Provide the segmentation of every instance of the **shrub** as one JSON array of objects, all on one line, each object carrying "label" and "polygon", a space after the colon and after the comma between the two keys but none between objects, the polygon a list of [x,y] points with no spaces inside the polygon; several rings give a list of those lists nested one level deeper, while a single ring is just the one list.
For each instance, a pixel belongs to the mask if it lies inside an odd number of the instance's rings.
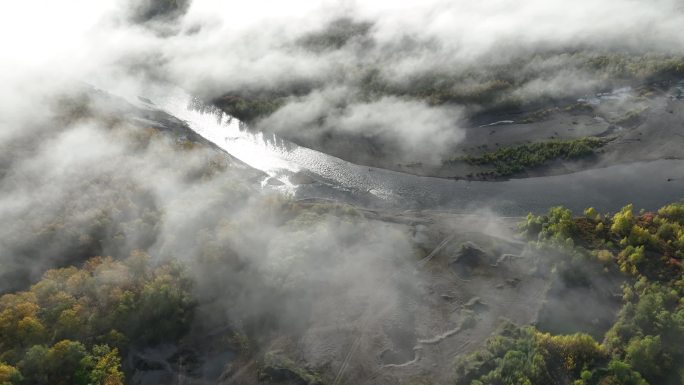
[{"label": "shrub", "polygon": [[613,222],[611,226],[611,232],[615,234],[620,236],[624,236],[628,235],[631,230],[634,223],[633,207],[632,203],[620,209],[622,210],[613,216]]}]

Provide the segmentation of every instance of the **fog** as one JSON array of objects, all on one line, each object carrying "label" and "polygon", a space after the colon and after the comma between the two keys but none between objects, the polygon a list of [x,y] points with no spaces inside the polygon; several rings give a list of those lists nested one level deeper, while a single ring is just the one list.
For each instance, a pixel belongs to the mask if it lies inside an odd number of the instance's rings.
[{"label": "fog", "polygon": [[[524,1],[253,1],[236,3],[214,0],[196,0],[173,7],[148,1],[28,0],[2,5],[0,15],[0,217],[0,293],[27,288],[48,269],[79,264],[96,255],[124,258],[136,249],[148,252],[156,263],[178,261],[188,264],[200,305],[197,329],[206,330],[228,324],[258,340],[260,352],[295,345],[300,355],[319,364],[331,363],[340,376],[351,336],[371,334],[361,345],[355,365],[376,361],[377,346],[401,345],[382,332],[409,329],[414,342],[449,333],[464,320],[466,312],[434,310],[444,306],[440,299],[417,300],[424,292],[437,297],[443,293],[428,287],[438,274],[419,270],[417,263],[452,233],[462,234],[471,222],[483,235],[513,243],[504,247],[520,252],[509,223],[487,213],[472,221],[397,212],[381,214],[344,204],[306,205],[261,184],[265,177],[207,143],[196,144],[167,131],[184,129],[181,122],[163,114],[134,107],[123,100],[178,86],[209,101],[228,95],[278,95],[280,106],[274,113],[253,121],[252,129],[276,133],[297,143],[314,144],[361,136],[371,143],[361,157],[372,157],[374,150],[392,155],[391,162],[439,165],[464,138],[471,116],[485,108],[485,102],[433,103],[430,98],[405,92],[378,93],[368,87],[372,79],[388,89],[403,90],[422,79],[438,77],[454,78],[453,93],[474,94],[485,83],[510,82],[496,101],[577,98],[615,85],[614,78],[588,70],[577,55],[610,53],[684,55],[684,10],[679,1]],[[496,314],[481,316],[473,340],[481,339],[500,316],[524,322],[538,311],[541,299],[533,296],[529,303],[517,297]],[[531,275],[523,294],[543,292],[543,282]],[[485,294],[497,298],[491,280],[475,280]],[[404,318],[409,311],[424,311],[416,320]],[[443,284],[454,292],[464,284]],[[444,377],[450,363],[438,363]],[[528,274],[526,262],[515,268]],[[359,370],[357,380],[370,373]]]},{"label": "fog", "polygon": [[[502,91],[499,100],[522,101],[544,97],[561,98],[582,96],[613,85],[613,81],[581,64],[576,52],[588,55],[617,53],[683,55],[684,45],[678,36],[684,13],[678,1],[662,0],[652,2],[616,0],[602,2],[582,1],[571,4],[531,0],[510,4],[500,1],[355,2],[351,1],[283,2],[260,0],[237,5],[219,1],[199,0],[173,8],[162,3],[115,1],[92,2],[70,1],[63,4],[35,0],[8,5],[2,17],[3,50],[0,54],[6,84],[26,84],[38,74],[52,81],[56,79],[82,80],[121,95],[142,94],[151,84],[172,83],[209,99],[226,94],[274,93],[296,94],[282,101],[287,108],[258,126],[309,144],[319,142],[331,133],[363,132],[363,137],[398,150],[409,150],[414,161],[432,163],[448,155],[449,145],[458,142],[465,123],[459,106],[447,113],[424,100],[412,101],[410,95],[382,100],[365,91],[370,74],[387,87],[404,89],[419,80],[438,76],[455,79],[451,92],[468,94],[490,81],[501,81],[514,84]],[[368,124],[359,124],[354,114],[378,107],[379,102],[383,110]],[[320,124],[310,121],[316,109],[337,116]],[[23,99],[10,86],[2,98]],[[299,115],[291,124],[285,122],[292,113]],[[478,110],[477,102],[468,111]]]}]

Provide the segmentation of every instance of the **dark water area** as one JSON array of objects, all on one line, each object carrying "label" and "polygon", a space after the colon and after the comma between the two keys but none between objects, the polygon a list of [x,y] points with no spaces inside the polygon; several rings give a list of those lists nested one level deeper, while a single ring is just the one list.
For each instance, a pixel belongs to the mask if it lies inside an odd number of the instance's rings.
[{"label": "dark water area", "polygon": [[299,198],[322,198],[340,200],[359,205],[381,208],[446,210],[466,213],[488,208],[499,215],[514,216],[546,212],[551,206],[562,205],[578,213],[590,206],[604,213],[617,211],[626,204],[633,203],[636,209],[654,210],[670,202],[684,199],[684,160],[658,160],[657,161],[626,164],[562,175],[509,180],[496,182],[452,180],[416,176],[384,170],[363,168],[369,173],[375,173],[374,179],[384,178],[383,189],[392,193],[380,199],[372,191],[344,187],[314,175],[315,183],[299,186],[295,196]]}]

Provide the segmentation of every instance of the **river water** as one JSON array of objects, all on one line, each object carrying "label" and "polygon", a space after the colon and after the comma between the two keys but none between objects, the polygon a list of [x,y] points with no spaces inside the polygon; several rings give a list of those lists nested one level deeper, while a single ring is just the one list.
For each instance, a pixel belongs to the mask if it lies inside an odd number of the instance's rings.
[{"label": "river water", "polygon": [[181,90],[176,89],[161,96],[151,98],[153,105],[146,104],[146,108],[158,108],[186,122],[190,128],[228,153],[254,168],[263,171],[268,177],[261,183],[266,188],[281,190],[299,199],[313,198],[338,200],[368,207],[399,209],[435,209],[466,213],[486,208],[502,215],[518,216],[531,212],[540,213],[555,205],[563,205],[577,212],[591,205],[602,212],[613,212],[631,202],[636,208],[655,209],[667,203],[684,198],[684,160],[661,160],[620,165],[563,175],[509,180],[496,182],[482,181],[460,181],[438,178],[424,177],[359,165],[286,141],[271,134],[257,133],[248,130],[236,119],[230,117],[213,107],[208,107]]}]

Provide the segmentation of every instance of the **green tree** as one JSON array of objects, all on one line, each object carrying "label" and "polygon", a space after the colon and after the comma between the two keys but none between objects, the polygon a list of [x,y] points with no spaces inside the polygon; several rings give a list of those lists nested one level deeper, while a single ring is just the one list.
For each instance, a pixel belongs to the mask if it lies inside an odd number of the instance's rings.
[{"label": "green tree", "polygon": [[89,377],[90,381],[90,385],[123,385],[124,376],[121,370],[121,361],[117,349],[112,349],[106,345],[98,345],[93,348],[93,356],[96,361],[94,367],[90,373]]},{"label": "green tree", "polygon": [[35,345],[28,350],[21,361],[19,363],[19,368],[25,377],[24,382],[27,385],[37,385],[48,384],[48,369],[46,363],[49,349],[45,346],[41,345]]},{"label": "green tree", "polygon": [[599,215],[595,208],[591,207],[588,208],[583,211],[586,218],[597,221],[601,219],[600,214]]},{"label": "green tree", "polygon": [[633,206],[634,205],[630,204],[621,209],[620,212],[616,213],[613,217],[613,222],[611,226],[611,232],[619,236],[627,236],[630,232],[634,223]]},{"label": "green tree", "polygon": [[18,369],[14,367],[1,362],[0,363],[0,385],[20,385],[23,379]]},{"label": "green tree", "polygon": [[48,377],[51,384],[58,385],[87,385],[88,374],[89,370],[88,365],[90,357],[82,343],[68,340],[64,340],[57,343],[48,350],[45,364],[48,370]]},{"label": "green tree", "polygon": [[665,369],[669,367],[671,363],[668,356],[664,354],[660,336],[646,336],[643,338],[634,338],[629,344],[626,350],[626,362],[630,364],[632,368],[641,373],[644,377],[652,379],[659,379],[665,377]]},{"label": "green tree", "polygon": [[[612,360],[608,365],[607,369],[610,375],[605,378],[607,380],[614,379],[615,382],[605,381],[606,384],[625,385],[649,385],[638,372],[634,371],[628,364],[618,360]],[[604,381],[601,382],[603,385]]]}]

